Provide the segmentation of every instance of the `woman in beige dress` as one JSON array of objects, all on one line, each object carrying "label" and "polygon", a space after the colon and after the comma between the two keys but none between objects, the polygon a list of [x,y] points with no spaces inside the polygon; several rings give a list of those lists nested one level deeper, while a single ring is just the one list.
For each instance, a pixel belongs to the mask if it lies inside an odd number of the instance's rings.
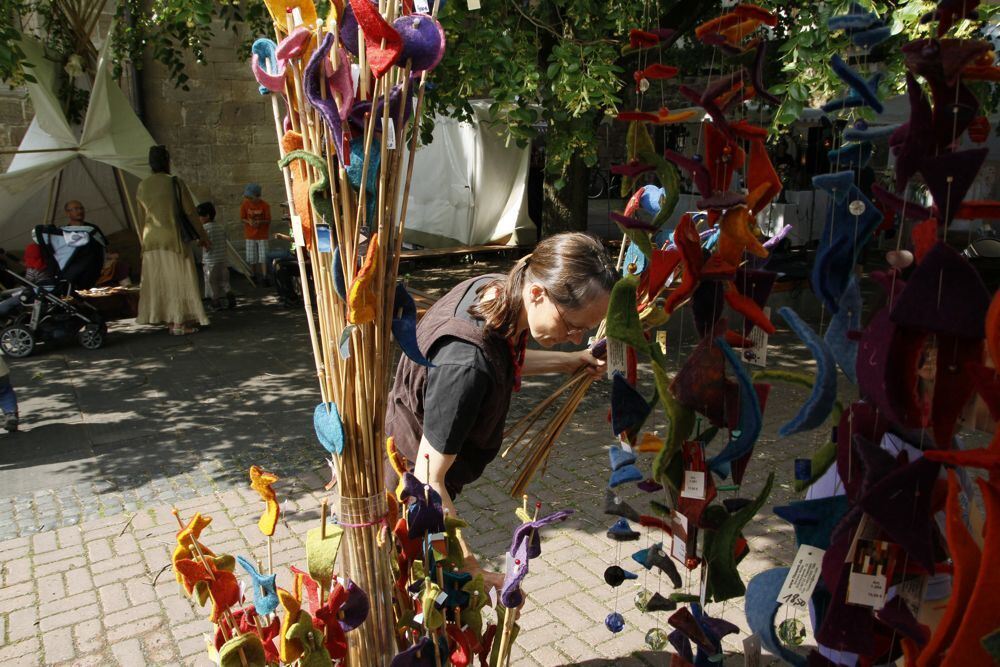
[{"label": "woman in beige dress", "polygon": [[197,324],[207,325],[209,321],[202,303],[192,250],[182,237],[181,223],[177,218],[175,183],[180,195],[180,204],[199,237],[198,242],[202,247],[209,248],[210,243],[197,215],[194,202],[187,186],[181,179],[170,175],[169,154],[165,146],[153,146],[149,152],[149,161],[153,174],[140,182],[136,193],[138,226],[142,249],[142,273],[137,324],[167,324],[172,335],[184,335],[197,332]]}]

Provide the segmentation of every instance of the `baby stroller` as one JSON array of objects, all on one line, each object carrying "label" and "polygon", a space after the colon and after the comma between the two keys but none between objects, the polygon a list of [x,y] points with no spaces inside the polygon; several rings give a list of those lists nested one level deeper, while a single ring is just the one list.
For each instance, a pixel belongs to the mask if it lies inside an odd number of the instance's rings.
[{"label": "baby stroller", "polygon": [[105,248],[101,232],[94,227],[41,225],[36,227],[32,234],[54,279],[36,284],[8,269],[7,273],[23,286],[17,296],[19,301],[10,321],[0,332],[0,348],[6,356],[18,358],[30,356],[37,342],[66,340],[74,336],[85,349],[99,349],[104,343],[108,327],[99,312],[76,294],[75,289],[88,289],[96,283],[104,263]]}]

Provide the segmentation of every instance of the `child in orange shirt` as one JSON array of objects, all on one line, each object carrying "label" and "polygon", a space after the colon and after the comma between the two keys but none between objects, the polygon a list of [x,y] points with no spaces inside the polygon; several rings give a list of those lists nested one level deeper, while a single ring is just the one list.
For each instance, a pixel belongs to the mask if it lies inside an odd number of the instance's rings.
[{"label": "child in orange shirt", "polygon": [[261,185],[254,183],[250,183],[245,187],[244,198],[240,210],[240,217],[244,226],[246,261],[251,268],[255,279],[266,281],[266,265],[268,249],[269,227],[271,220],[271,214],[269,204],[261,198],[262,190]]}]

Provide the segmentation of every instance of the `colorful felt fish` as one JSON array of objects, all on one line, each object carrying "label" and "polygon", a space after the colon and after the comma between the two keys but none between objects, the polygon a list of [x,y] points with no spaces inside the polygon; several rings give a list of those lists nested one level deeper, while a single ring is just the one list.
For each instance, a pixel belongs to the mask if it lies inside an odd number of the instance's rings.
[{"label": "colorful felt fish", "polygon": [[265,510],[258,522],[258,527],[262,534],[269,536],[273,536],[280,514],[280,509],[277,498],[272,486],[279,478],[272,473],[265,471],[258,466],[252,465],[249,472],[250,480],[250,488],[258,492],[265,505]]}]

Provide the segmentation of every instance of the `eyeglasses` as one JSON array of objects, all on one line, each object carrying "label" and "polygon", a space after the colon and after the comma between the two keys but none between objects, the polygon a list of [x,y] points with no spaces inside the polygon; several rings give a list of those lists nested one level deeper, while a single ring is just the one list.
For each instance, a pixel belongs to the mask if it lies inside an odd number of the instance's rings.
[{"label": "eyeglasses", "polygon": [[579,334],[583,334],[590,330],[593,327],[587,326],[581,326],[570,323],[566,318],[563,312],[554,299],[549,294],[549,298],[558,315],[561,324],[565,331],[567,337],[571,337]]}]

